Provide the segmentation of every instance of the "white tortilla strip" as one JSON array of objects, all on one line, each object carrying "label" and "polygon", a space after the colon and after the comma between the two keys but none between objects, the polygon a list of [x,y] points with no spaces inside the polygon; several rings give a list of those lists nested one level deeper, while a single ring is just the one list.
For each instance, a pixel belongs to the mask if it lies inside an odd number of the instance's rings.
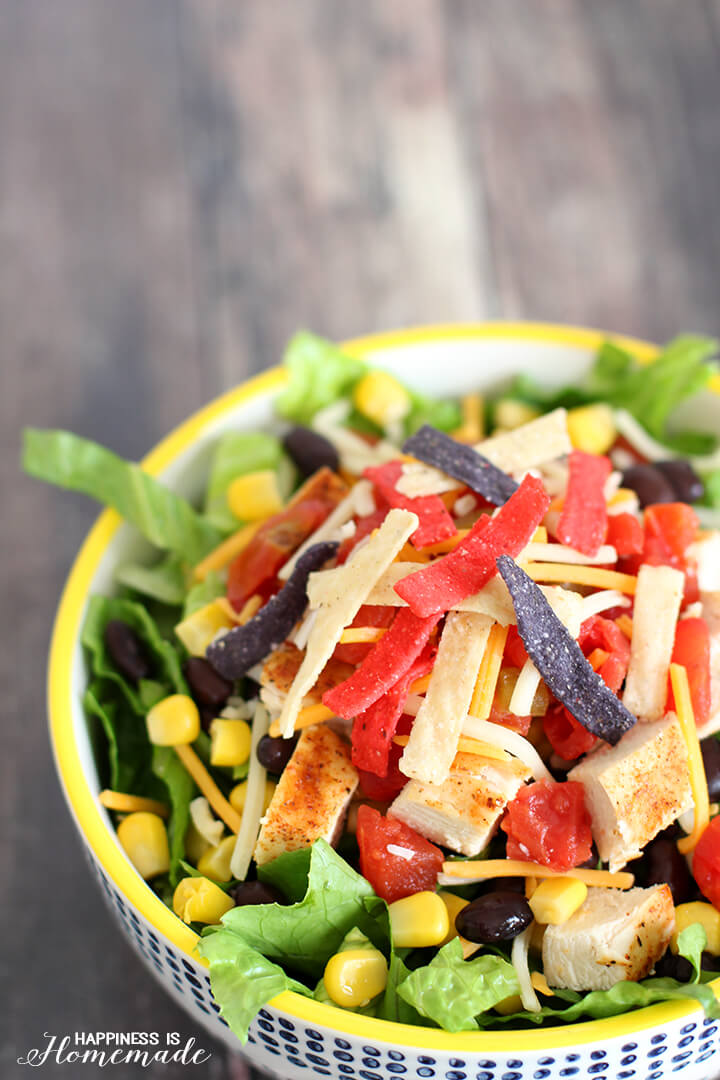
[{"label": "white tortilla strip", "polygon": [[684,589],[684,573],[671,567],[643,564],[638,571],[633,616],[633,627],[630,658],[623,701],[628,710],[644,721],[656,720],[664,715],[667,692],[667,682],[677,622]]},{"label": "white tortilla strip", "polygon": [[464,486],[461,482],[433,467],[420,462],[403,463],[402,472],[395,486],[397,491],[408,497],[417,497],[459,490]]},{"label": "white tortilla strip", "polygon": [[427,783],[441,784],[447,779],[456,753],[463,722],[468,712],[480,663],[486,646],[493,620],[486,616],[470,613],[450,612],[446,619],[426,695],[416,717],[409,739],[400,762],[401,771],[408,776]]},{"label": "white tortilla strip", "polygon": [[390,510],[376,533],[368,538],[367,542],[354,550],[346,564],[325,573],[326,598],[319,609],[311,630],[302,664],[287,694],[280,718],[280,726],[284,737],[291,737],[305,695],[312,688],[330,657],[346,626],[350,624],[378,579],[392,562],[419,524],[417,514],[395,508]]},{"label": "white tortilla strip", "polygon": [[[485,615],[504,626],[516,623],[514,608],[507,587],[502,579],[497,574],[477,593],[459,602],[452,610]],[[423,568],[422,564],[411,562],[395,562],[389,566],[368,595],[367,604],[381,606],[406,606],[406,602],[395,592],[394,587],[399,581]],[[583,614],[582,597],[579,593],[561,586],[540,585],[540,589],[557,615],[577,638],[581,622],[588,616]],[[318,607],[329,593],[329,587],[324,578],[333,571],[318,571],[310,576],[308,594],[311,608]],[[615,605],[608,602],[607,607]]]},{"label": "white tortilla strip", "polygon": [[399,448],[386,440],[380,440],[372,445],[348,429],[343,427],[330,425],[315,428],[333,444],[339,456],[341,466],[349,472],[360,475],[366,467],[377,466],[396,459],[400,456],[401,452]]},{"label": "white tortilla strip", "polygon": [[358,501],[372,493],[372,487],[368,480],[361,479],[353,486],[349,492],[337,505],[325,520],[305,541],[282,567],[276,575],[282,580],[288,580],[299,558],[313,545],[319,542],[338,540],[341,527],[349,522],[358,511]]},{"label": "white tortilla strip", "polygon": [[543,465],[571,452],[572,446],[567,428],[567,411],[563,408],[559,408],[510,431],[502,433],[477,444],[473,447],[497,467],[509,473],[523,472]]}]

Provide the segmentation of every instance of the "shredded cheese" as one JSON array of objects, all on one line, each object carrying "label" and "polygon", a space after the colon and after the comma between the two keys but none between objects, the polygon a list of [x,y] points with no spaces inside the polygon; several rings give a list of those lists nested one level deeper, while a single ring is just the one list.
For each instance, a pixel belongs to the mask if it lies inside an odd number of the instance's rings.
[{"label": "shredded cheese", "polygon": [[595,648],[587,657],[588,662],[594,671],[598,671],[609,657],[609,653],[600,648]]},{"label": "shredded cheese", "polygon": [[709,794],[703,760],[689,687],[686,668],[673,662],[670,666],[670,676],[678,719],[687,748],[691,787],[694,804],[694,818],[692,831],[688,836],[678,840],[677,847],[682,855],[693,851],[709,822],[710,816]]},{"label": "shredded cheese", "polygon": [[531,972],[531,982],[534,989],[546,996],[555,996],[553,991],[549,986],[546,978],[544,974],[538,971]]},{"label": "shredded cheese", "polygon": [[245,526],[225,540],[194,567],[193,572],[193,578],[197,581],[204,581],[210,572],[220,570],[227,566],[247,547],[257,531],[262,522],[254,522]]},{"label": "shredded cheese", "polygon": [[533,928],[532,924],[514,938],[511,951],[511,961],[517,974],[522,1004],[525,1009],[530,1012],[541,1012],[541,1007],[533,987],[528,964],[528,951]]},{"label": "shredded cheese", "polygon": [[455,535],[444,540],[431,545],[427,545],[419,550],[422,555],[432,556],[444,554],[448,553],[454,550],[458,545],[469,533],[471,529],[459,529]]},{"label": "shredded cheese", "polygon": [[602,590],[584,597],[582,601],[581,622],[594,615],[614,607],[628,607],[631,603],[630,599],[616,590]]},{"label": "shredded cheese", "polygon": [[363,498],[371,496],[372,487],[369,481],[362,479],[357,481],[346,496],[342,499],[321,524],[303,543],[279,570],[277,576],[282,580],[288,580],[299,558],[312,546],[316,543],[337,539],[338,533],[342,526],[351,520],[358,511],[358,502],[362,503]]},{"label": "shredded cheese", "polygon": [[593,886],[616,888],[624,890],[632,888],[634,884],[634,875],[626,871],[616,872],[579,868],[557,871],[541,864],[519,860],[502,859],[486,860],[446,861],[443,865],[443,874],[437,880],[442,884],[458,884],[458,878],[467,884],[503,876],[522,877],[533,876],[537,878],[571,877]]},{"label": "shredded cheese", "polygon": [[463,719],[470,705],[477,671],[487,643],[492,623],[486,616],[468,613],[450,612],[446,618],[426,695],[417,713],[410,738],[400,763],[400,769],[406,775],[428,783],[443,783],[448,776],[456,753]]},{"label": "shredded cheese", "polygon": [[667,694],[667,680],[685,582],[684,573],[671,567],[644,564],[639,568],[633,616],[633,633],[623,701],[629,711],[644,720],[657,720],[664,714]]},{"label": "shredded cheese", "polygon": [[472,698],[469,710],[470,714],[481,719],[487,719],[490,715],[508,634],[508,627],[496,623],[491,629],[485,651],[479,667]]},{"label": "shredded cheese", "polygon": [[531,542],[522,553],[523,560],[531,560],[535,562],[546,562],[585,565],[591,565],[614,564],[618,558],[616,550],[612,545],[602,545],[595,556],[589,556],[577,550],[561,544]]},{"label": "shredded cheese", "polygon": [[524,566],[526,572],[534,581],[551,582],[559,582],[601,588],[616,589],[621,592],[631,595],[635,594],[637,581],[635,576],[597,567],[581,566],[571,564],[531,563]]},{"label": "shredded cheese", "polygon": [[[509,760],[509,756],[504,750],[485,742],[464,736],[460,736],[457,747],[457,753],[467,753],[485,757],[495,760],[505,761]],[[410,737],[406,735],[404,736],[394,736],[393,741],[396,744],[403,747],[407,746]]]},{"label": "shredded cheese", "polygon": [[239,625],[245,625],[260,609],[263,605],[263,600],[261,596],[257,594],[252,594],[245,602],[239,613],[237,613],[236,618]]},{"label": "shredded cheese", "polygon": [[377,643],[387,631],[387,628],[375,627],[348,627],[343,632],[340,638],[340,644]]},{"label": "shredded cheese", "polygon": [[127,794],[109,789],[104,789],[98,796],[99,802],[106,808],[114,811],[123,813],[144,812],[153,813],[163,818],[169,818],[169,810],[166,804],[152,799]]},{"label": "shredded cheese", "polygon": [[314,685],[337,644],[345,628],[351,623],[373,587],[419,524],[418,516],[405,510],[392,508],[376,533],[362,546],[355,549],[345,565],[324,572],[325,597],[311,630],[302,664],[286,696],[279,722],[283,737],[291,737],[305,695]]},{"label": "shredded cheese", "polygon": [[[299,711],[295,724],[295,731],[335,718],[335,714],[331,709],[320,703],[306,706]],[[278,737],[282,734],[282,730],[278,721],[274,721],[270,726],[269,734],[273,737]]]},{"label": "shredded cheese", "polygon": [[241,821],[240,817],[221,792],[195,751],[190,745],[178,745],[173,748],[184,766],[208,801],[213,809],[233,833],[237,833],[240,827]]},{"label": "shredded cheese", "polygon": [[468,715],[463,722],[462,729],[462,734],[502,748],[523,762],[531,771],[536,780],[554,780],[534,746],[528,740],[518,733],[500,725]]},{"label": "shredded cheese", "polygon": [[532,661],[528,658],[521,669],[508,704],[508,712],[517,716],[526,716],[531,715],[532,703],[542,680],[541,675]]},{"label": "shredded cheese", "polygon": [[207,843],[214,847],[218,845],[223,836],[224,828],[223,821],[213,816],[208,800],[205,796],[201,795],[190,801],[189,810],[192,823],[197,831]]},{"label": "shredded cheese", "polygon": [[256,843],[264,804],[266,780],[266,771],[258,759],[257,752],[258,743],[268,730],[268,714],[262,706],[258,705],[253,719],[250,758],[245,803],[229,867],[234,877],[241,881],[246,878]]},{"label": "shredded cheese", "polygon": [[482,395],[476,392],[465,395],[461,400],[462,426],[453,433],[453,438],[463,442],[474,443],[482,439],[484,432],[484,403]]},{"label": "shredded cheese", "polygon": [[431,672],[426,675],[421,677],[411,684],[410,689],[410,694],[419,695],[425,693],[430,683]]}]

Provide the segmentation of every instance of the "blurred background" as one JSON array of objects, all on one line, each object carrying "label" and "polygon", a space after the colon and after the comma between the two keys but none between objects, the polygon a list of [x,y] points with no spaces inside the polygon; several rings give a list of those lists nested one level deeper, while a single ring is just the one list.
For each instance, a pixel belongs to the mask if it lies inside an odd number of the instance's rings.
[{"label": "blurred background", "polygon": [[[0,1074],[23,1074],[16,1057],[43,1043],[42,1032],[168,1030],[194,1035],[215,1054],[202,1073],[211,1080],[248,1080],[245,1066],[211,1044],[148,977],[107,916],[61,800],[50,759],[44,711],[44,667],[53,612],[70,562],[96,511],[83,500],[44,487],[17,474],[19,430],[24,423],[70,428],[137,459],[167,430],[215,394],[279,359],[287,337],[301,325],[336,338],[415,323],[522,318],[587,324],[661,340],[680,330],[720,332],[720,0],[540,0],[520,5],[499,0],[0,0],[0,350],[3,511],[1,544],[6,641],[0,653],[4,745],[0,759],[0,896],[5,941],[1,966]],[[187,1067],[160,1066],[126,1075],[185,1076]]]}]

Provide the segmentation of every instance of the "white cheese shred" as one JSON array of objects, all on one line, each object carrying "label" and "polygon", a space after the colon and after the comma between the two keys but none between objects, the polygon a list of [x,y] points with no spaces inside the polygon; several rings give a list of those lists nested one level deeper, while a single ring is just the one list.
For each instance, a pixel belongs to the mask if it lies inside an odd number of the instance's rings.
[{"label": "white cheese shred", "polygon": [[258,704],[253,720],[250,757],[245,804],[243,810],[240,827],[231,859],[230,868],[234,877],[240,881],[245,880],[253,855],[262,816],[265,791],[266,771],[260,762],[256,752],[259,741],[267,732],[269,725],[268,713],[262,705]]},{"label": "white cheese shred", "polygon": [[486,742],[503,749],[526,764],[536,780],[553,780],[552,776],[546,767],[537,751],[529,741],[520,734],[500,725],[468,715],[463,722],[462,734]]},{"label": "white cheese shred", "polygon": [[520,988],[520,995],[524,1009],[535,1013],[541,1011],[541,1006],[532,984],[528,963],[528,951],[533,928],[532,922],[524,931],[514,938],[511,953],[511,960],[516,972]]},{"label": "white cheese shred", "polygon": [[213,847],[219,845],[224,829],[224,823],[213,815],[207,798],[201,795],[193,799],[189,805],[189,809],[192,823],[199,834]]},{"label": "white cheese shred", "polygon": [[299,558],[312,546],[316,543],[338,539],[341,528],[351,520],[356,512],[357,501],[360,496],[358,489],[366,489],[368,494],[372,493],[371,484],[366,480],[359,480],[350,491],[337,505],[323,522],[304,542],[280,569],[277,576],[282,580],[288,580]]}]

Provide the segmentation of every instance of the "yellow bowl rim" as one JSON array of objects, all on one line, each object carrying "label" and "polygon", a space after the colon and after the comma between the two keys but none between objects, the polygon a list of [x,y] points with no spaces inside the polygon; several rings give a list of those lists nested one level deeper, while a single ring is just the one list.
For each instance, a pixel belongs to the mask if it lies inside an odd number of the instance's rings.
[{"label": "yellow bowl rim", "polygon": [[[169,939],[178,950],[205,966],[207,962],[193,953],[198,937],[160,899],[134,870],[105,822],[101,808],[90,790],[73,734],[72,662],[91,582],[107,546],[122,520],[115,511],[103,511],[87,536],[70,570],[54,623],[48,664],[48,707],[51,741],[56,764],[66,797],[82,835],[107,876],[155,929]],[[516,1030],[453,1033],[367,1017],[347,1012],[291,992],[282,992],[270,1005],[305,1023],[366,1040],[448,1052],[540,1052],[564,1047],[594,1044],[656,1028],[697,1012],[701,1007],[691,1002],[666,1002],[615,1017],[532,1031]],[[491,322],[475,324],[431,325],[368,335],[342,343],[345,350],[358,357],[379,350],[440,341],[497,338],[592,349],[608,338],[632,350],[639,360],[649,363],[657,354],[657,346],[640,340],[595,329],[558,324],[523,322]],[[158,475],[188,448],[206,426],[254,397],[277,391],[285,382],[284,370],[276,366],[216,398],[169,433],[141,462],[150,474]],[[720,997],[720,978],[711,984]]]}]

